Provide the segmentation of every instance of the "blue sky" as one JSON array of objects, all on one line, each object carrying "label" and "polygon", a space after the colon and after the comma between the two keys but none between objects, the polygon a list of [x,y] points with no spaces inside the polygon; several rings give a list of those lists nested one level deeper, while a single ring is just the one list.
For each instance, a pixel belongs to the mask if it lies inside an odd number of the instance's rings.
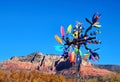
[{"label": "blue sky", "polygon": [[94,12],[98,12],[102,14],[100,21],[102,26],[101,31],[102,33],[97,37],[102,40],[102,44],[95,47],[100,47],[100,49],[98,52],[100,55],[100,60],[94,63],[105,64],[119,64],[120,66],[120,54],[119,56],[120,50],[119,48],[120,44],[120,36],[119,38],[120,33],[119,30],[120,30],[119,26],[120,22],[119,23],[120,15],[120,10],[119,12],[120,4],[119,6],[120,1],[118,0],[67,0],[2,0],[4,1],[0,1],[0,50],[0,61],[2,61],[8,59],[13,56],[23,56],[33,52],[41,52],[44,54],[60,54],[59,52],[55,51],[54,46],[58,44],[54,38],[55,33],[56,34],[60,35],[60,31],[59,30],[61,25],[63,25],[66,29],[69,24],[75,25],[75,21],[79,21],[83,22],[83,27],[84,25],[86,29],[89,25],[85,20],[86,17],[90,19]]}]

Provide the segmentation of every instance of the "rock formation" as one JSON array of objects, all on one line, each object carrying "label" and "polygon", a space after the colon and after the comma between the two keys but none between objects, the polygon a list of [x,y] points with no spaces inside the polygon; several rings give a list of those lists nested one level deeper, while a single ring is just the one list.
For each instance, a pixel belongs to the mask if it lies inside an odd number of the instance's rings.
[{"label": "rock formation", "polygon": [[[76,68],[75,64],[74,67],[69,61],[69,59],[64,60],[64,59],[59,61],[59,64],[58,61],[60,58],[60,56],[54,55],[43,55],[43,54],[39,52],[34,52],[36,53],[29,54],[26,56],[21,56],[19,57],[15,56],[11,58],[10,59],[3,62],[2,63],[1,65],[0,65],[2,69],[7,70],[13,69],[16,70],[22,69],[27,70],[40,70],[38,71],[51,74],[61,74],[65,76],[75,75],[76,73]],[[86,61],[82,60],[81,71],[81,75],[84,76],[98,76],[109,75],[114,72],[112,72],[105,69],[100,69],[97,67],[92,66],[91,63]]]}]

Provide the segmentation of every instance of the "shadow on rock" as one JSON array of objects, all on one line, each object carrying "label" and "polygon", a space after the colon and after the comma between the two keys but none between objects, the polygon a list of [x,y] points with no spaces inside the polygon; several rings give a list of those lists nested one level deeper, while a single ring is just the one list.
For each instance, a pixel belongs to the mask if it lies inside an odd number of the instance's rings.
[{"label": "shadow on rock", "polygon": [[66,61],[59,62],[59,61],[58,59],[55,63],[56,71],[60,71],[66,69],[68,69],[72,67],[72,65],[69,60],[68,58]]}]

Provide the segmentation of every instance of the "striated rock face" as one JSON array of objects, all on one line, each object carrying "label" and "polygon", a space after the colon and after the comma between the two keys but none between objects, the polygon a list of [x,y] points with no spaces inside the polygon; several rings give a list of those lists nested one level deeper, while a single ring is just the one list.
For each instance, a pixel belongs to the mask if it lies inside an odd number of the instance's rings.
[{"label": "striated rock face", "polygon": [[[35,64],[35,65],[40,65],[42,62],[44,65],[46,65],[46,66],[51,66],[55,61],[60,58],[60,56],[56,56],[56,55],[44,55],[41,53],[39,52],[32,53],[27,55],[27,56],[20,56],[20,57],[16,57],[15,55],[14,57],[10,58],[11,61],[16,61],[17,62],[20,61],[20,62],[29,62]],[[45,57],[45,58],[44,57]],[[44,59],[44,60],[43,60]]]},{"label": "striated rock face", "polygon": [[15,61],[28,62],[32,62],[39,63],[40,61],[41,59],[42,61],[43,55],[44,54],[37,52],[36,53],[32,53],[27,55],[28,56],[22,56],[18,57],[14,56],[15,57],[10,58],[10,60]]},{"label": "striated rock face", "polygon": [[[73,64],[69,62],[69,59],[65,60],[59,60],[60,58],[60,56],[54,55],[43,55],[42,53],[38,52],[30,54],[26,55],[28,56],[23,56],[17,57],[15,56],[4,62],[0,65],[1,68],[5,70],[15,69],[16,70],[22,69],[29,70],[40,70],[38,71],[51,74],[61,74],[65,76],[67,76],[74,77],[76,74],[76,69],[75,64],[73,67]],[[104,69],[100,69],[96,67],[93,67],[90,62],[89,62],[82,60],[81,70],[81,74],[83,77],[88,76],[97,76],[110,75],[112,73],[114,72],[112,72]]]},{"label": "striated rock face", "polygon": [[53,55],[43,55],[43,54],[39,52],[35,52],[35,53],[28,54],[27,56],[22,56],[18,57],[16,56],[12,57],[8,60],[3,62],[1,66],[3,70],[4,69],[8,69],[6,70],[13,69],[17,69],[15,70],[19,69],[23,69],[32,70],[34,69],[39,70],[48,70],[49,67],[50,69],[54,68],[54,65],[55,61],[59,59],[60,57],[61,56]]},{"label": "striated rock face", "polygon": [[17,69],[24,70],[35,70],[36,68],[37,67],[33,64],[29,62],[21,62],[11,61],[8,61],[4,62],[1,68],[7,70],[13,69],[14,70],[19,70]]}]

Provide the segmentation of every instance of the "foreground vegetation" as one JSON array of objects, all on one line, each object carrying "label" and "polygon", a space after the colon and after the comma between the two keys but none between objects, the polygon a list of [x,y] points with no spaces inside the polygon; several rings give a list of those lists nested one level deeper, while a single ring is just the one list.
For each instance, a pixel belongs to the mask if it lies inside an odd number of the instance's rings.
[{"label": "foreground vegetation", "polygon": [[[6,71],[0,70],[0,82],[76,82],[76,81],[75,79],[65,78],[61,75],[46,74],[41,73],[38,71],[34,71],[36,70],[32,71],[28,71],[22,70],[16,71],[12,70],[10,71]],[[82,79],[81,82],[120,82],[120,73],[117,73],[117,74],[109,76],[108,78],[108,76],[100,77],[95,77],[86,79]]]}]

